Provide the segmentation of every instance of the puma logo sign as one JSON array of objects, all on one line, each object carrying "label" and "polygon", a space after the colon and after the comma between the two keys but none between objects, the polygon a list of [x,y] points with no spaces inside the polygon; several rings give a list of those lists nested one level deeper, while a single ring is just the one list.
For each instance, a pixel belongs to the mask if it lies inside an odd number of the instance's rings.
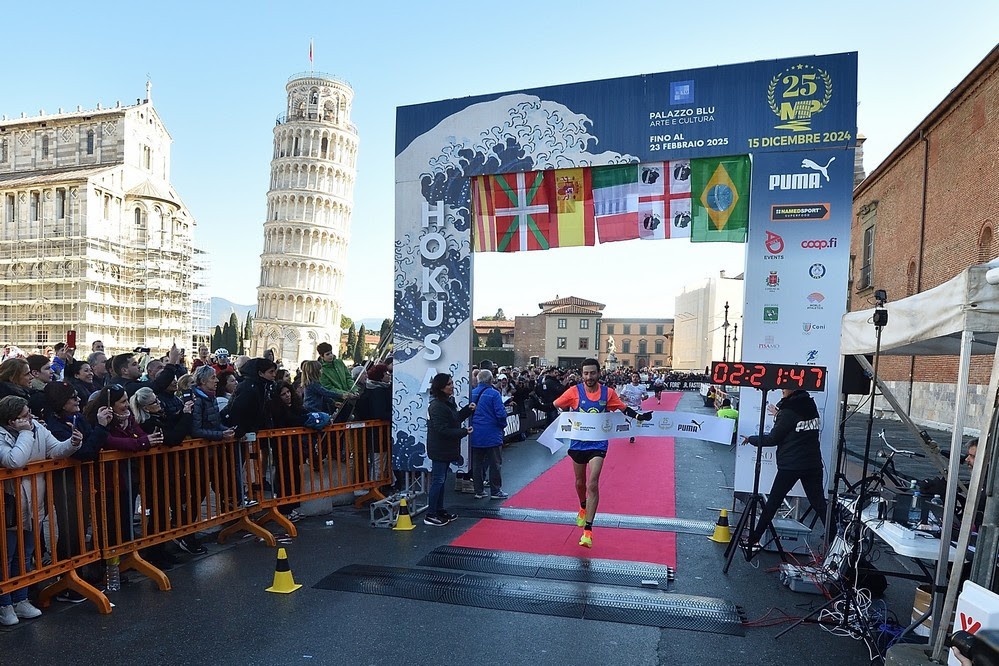
[{"label": "puma logo sign", "polygon": [[832,162],[837,158],[831,157],[824,167],[809,159],[804,159],[801,164],[802,168],[805,168],[820,172],[825,178],[828,183],[829,181],[828,168]]}]

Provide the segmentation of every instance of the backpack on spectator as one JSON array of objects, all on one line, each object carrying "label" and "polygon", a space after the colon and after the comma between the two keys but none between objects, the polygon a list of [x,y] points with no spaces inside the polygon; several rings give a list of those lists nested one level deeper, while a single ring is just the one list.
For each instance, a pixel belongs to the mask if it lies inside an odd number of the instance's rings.
[{"label": "backpack on spectator", "polygon": [[305,427],[311,428],[317,430],[322,430],[331,423],[332,419],[330,414],[323,412],[311,412],[307,414],[304,424]]}]

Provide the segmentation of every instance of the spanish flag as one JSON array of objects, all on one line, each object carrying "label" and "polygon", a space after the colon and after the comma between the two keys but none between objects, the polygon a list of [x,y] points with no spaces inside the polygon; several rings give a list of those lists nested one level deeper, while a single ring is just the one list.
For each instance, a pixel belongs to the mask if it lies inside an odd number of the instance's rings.
[{"label": "spanish flag", "polygon": [[595,230],[593,197],[591,183],[591,171],[587,168],[572,168],[544,172],[554,194],[554,214],[551,218],[549,230],[549,247],[564,247],[593,246],[595,242]]},{"label": "spanish flag", "polygon": [[691,242],[746,242],[748,231],[750,179],[751,167],[750,159],[748,155],[729,157],[691,160]]}]

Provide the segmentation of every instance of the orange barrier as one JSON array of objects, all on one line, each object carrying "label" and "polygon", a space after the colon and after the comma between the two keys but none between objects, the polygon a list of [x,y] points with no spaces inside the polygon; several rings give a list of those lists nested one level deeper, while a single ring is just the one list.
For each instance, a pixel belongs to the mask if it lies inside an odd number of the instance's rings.
[{"label": "orange barrier", "polygon": [[[320,431],[303,428],[269,430],[258,433],[255,442],[251,442],[247,460],[250,499],[257,503],[244,517],[220,533],[220,543],[237,531],[260,529],[272,521],[292,537],[298,536],[296,527],[280,510],[281,506],[358,490],[366,490],[367,494],[355,500],[355,507],[367,501],[384,499],[378,488],[392,483],[390,425],[388,421],[360,421],[333,424]],[[272,493],[265,493],[263,484],[268,467],[268,459],[273,465]],[[277,545],[269,531],[265,540],[271,545]]]},{"label": "orange barrier", "polygon": [[[95,463],[81,463],[71,460],[47,460],[33,463],[22,469],[0,469],[0,478],[4,491],[0,496],[0,515],[5,516],[5,538],[0,540],[0,592],[7,593],[59,576],[59,580],[41,592],[38,603],[45,608],[55,595],[67,589],[73,590],[94,602],[101,613],[110,613],[111,605],[104,595],[77,574],[77,568],[102,561],[98,540],[87,541],[88,528],[97,512],[94,490],[97,479]],[[6,565],[13,554],[19,572],[13,575]],[[46,544],[49,552],[48,565],[34,555],[41,553]],[[24,571],[26,563],[31,571]]]},{"label": "orange barrier", "polygon": [[[38,602],[45,608],[58,593],[70,588],[94,602],[101,613],[111,613],[111,605],[104,594],[77,574],[77,569],[118,556],[120,571],[135,569],[153,580],[162,591],[172,589],[168,576],[144,559],[139,551],[219,525],[229,524],[217,534],[220,543],[239,531],[249,531],[276,547],[274,535],[262,526],[273,521],[294,537],[296,528],[279,510],[283,505],[365,489],[369,493],[356,502],[383,498],[377,489],[392,482],[390,459],[390,423],[383,421],[335,423],[324,430],[296,429],[261,431],[255,442],[216,442],[190,439],[175,447],[159,447],[139,453],[104,451],[96,462],[81,463],[74,460],[39,461],[17,470],[0,468],[5,493],[0,494],[0,515],[6,516],[9,505],[13,511],[15,529],[5,530],[9,539],[0,539],[0,594],[59,577],[40,592]],[[5,565],[12,552],[20,563],[32,562],[31,570],[12,574]],[[262,483],[268,470],[266,451],[274,464],[273,493],[264,493]],[[244,505],[240,469],[246,469],[250,505]],[[44,544],[48,547],[51,563],[39,565]],[[137,504],[141,509],[135,522]],[[44,507],[39,512],[28,507]]]}]

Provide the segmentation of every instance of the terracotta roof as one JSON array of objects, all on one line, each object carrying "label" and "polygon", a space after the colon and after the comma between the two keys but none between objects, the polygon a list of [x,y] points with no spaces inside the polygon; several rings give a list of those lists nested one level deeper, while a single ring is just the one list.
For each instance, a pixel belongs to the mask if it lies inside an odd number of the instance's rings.
[{"label": "terracotta roof", "polygon": [[539,303],[539,308],[546,309],[554,306],[569,305],[576,305],[586,307],[595,308],[601,311],[605,306],[605,304],[600,303],[572,296],[568,297],[558,298],[545,302]]},{"label": "terracotta roof", "polygon": [[576,314],[589,315],[599,317],[600,315],[600,311],[594,308],[590,308],[579,305],[570,304],[553,307],[545,310],[544,315]]},{"label": "terracotta roof", "polygon": [[72,181],[83,181],[116,167],[116,164],[104,164],[84,168],[40,170],[27,172],[19,171],[14,173],[0,174],[0,187],[17,187],[25,185],[40,185]]}]

